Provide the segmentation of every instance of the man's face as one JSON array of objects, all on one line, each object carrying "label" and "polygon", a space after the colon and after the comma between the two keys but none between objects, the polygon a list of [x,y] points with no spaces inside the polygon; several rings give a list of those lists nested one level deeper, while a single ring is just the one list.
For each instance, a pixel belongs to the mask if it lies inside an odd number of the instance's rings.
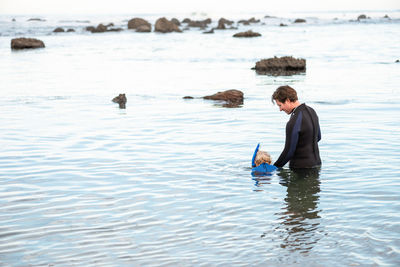
[{"label": "man's face", "polygon": [[288,100],[290,99],[286,99],[285,103],[284,101],[283,103],[278,100],[275,100],[276,103],[279,108],[280,111],[285,111],[286,114],[290,114],[293,109],[293,108],[290,101]]}]

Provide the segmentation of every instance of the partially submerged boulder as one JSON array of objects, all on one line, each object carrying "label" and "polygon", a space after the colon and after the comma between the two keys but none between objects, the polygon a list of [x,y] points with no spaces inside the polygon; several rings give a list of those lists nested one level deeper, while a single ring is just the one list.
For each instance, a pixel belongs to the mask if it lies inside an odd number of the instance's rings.
[{"label": "partially submerged boulder", "polygon": [[44,48],[45,46],[43,42],[43,41],[37,39],[31,38],[27,38],[21,37],[23,38],[16,38],[11,40],[11,49],[27,49],[40,48]]},{"label": "partially submerged boulder", "polygon": [[226,25],[232,25],[233,23],[233,21],[228,20],[224,18],[220,18],[218,22],[218,25],[216,29],[226,29]]},{"label": "partially submerged boulder", "polygon": [[120,28],[110,28],[110,29],[107,27],[111,27],[115,25],[112,23],[107,24],[109,25],[99,24],[97,27],[89,26],[85,28],[87,32],[88,31],[89,31],[93,33],[99,33],[115,31],[121,31],[124,29]]},{"label": "partially submerged boulder", "polygon": [[285,57],[264,59],[260,61],[256,62],[256,66],[251,69],[255,69],[258,74],[266,74],[278,76],[281,75],[292,75],[307,71],[306,70],[306,60],[301,58],[297,59],[290,56],[285,56]]},{"label": "partially submerged boulder", "polygon": [[296,23],[306,23],[306,20],[304,19],[298,18],[293,22]]},{"label": "partially submerged boulder", "polygon": [[157,20],[155,24],[155,32],[167,33],[172,32],[182,32],[177,25],[170,21],[164,17],[162,17]]},{"label": "partially submerged boulder", "polygon": [[128,29],[134,29],[138,32],[151,32],[151,24],[147,21],[141,18],[134,18],[128,21]]},{"label": "partially submerged boulder", "polygon": [[256,32],[251,31],[253,30],[249,30],[245,32],[240,32],[233,35],[233,37],[257,37],[261,36],[261,34]]},{"label": "partially submerged boulder", "polygon": [[61,27],[58,27],[52,31],[56,33],[61,32],[65,32],[65,30]]},{"label": "partially submerged boulder", "polygon": [[224,101],[226,107],[236,107],[242,104],[243,104],[243,98],[244,100],[243,92],[240,91],[235,89],[230,89],[232,90],[228,90],[211,95],[207,96],[204,96],[203,99],[213,100]]},{"label": "partially submerged boulder", "polygon": [[114,103],[118,103],[119,104],[119,108],[121,109],[125,109],[126,107],[126,105],[127,99],[125,94],[119,94],[119,95],[113,98],[112,100]]},{"label": "partially submerged boulder", "polygon": [[253,17],[247,20],[239,20],[238,23],[240,23],[244,25],[250,25],[252,23],[258,23],[261,21],[258,19],[256,19]]}]

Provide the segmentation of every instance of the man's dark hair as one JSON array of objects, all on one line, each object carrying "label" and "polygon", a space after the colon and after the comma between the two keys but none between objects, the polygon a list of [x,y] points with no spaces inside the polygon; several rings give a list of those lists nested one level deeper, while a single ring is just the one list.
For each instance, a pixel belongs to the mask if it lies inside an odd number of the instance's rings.
[{"label": "man's dark hair", "polygon": [[278,100],[278,101],[283,103],[287,100],[285,99],[289,99],[290,102],[294,102],[298,99],[296,90],[291,87],[286,85],[287,86],[281,86],[276,89],[271,98],[271,100],[274,104],[274,100]]}]

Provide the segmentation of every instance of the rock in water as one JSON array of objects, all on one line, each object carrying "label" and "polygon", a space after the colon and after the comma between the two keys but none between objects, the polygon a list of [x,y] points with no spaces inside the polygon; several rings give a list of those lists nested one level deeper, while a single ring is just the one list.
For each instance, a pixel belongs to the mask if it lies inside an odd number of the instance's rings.
[{"label": "rock in water", "polygon": [[277,58],[277,57],[266,59],[256,62],[256,66],[251,69],[255,69],[258,74],[266,74],[278,76],[283,75],[292,75],[307,71],[306,70],[306,60],[301,58],[297,59],[290,56],[284,56],[286,57]]},{"label": "rock in water", "polygon": [[214,100],[226,101],[226,107],[237,107],[242,104],[243,104],[243,98],[244,100],[243,92],[240,91],[235,89],[230,89],[232,90],[228,90],[211,95],[202,97],[205,99]]},{"label": "rock in water", "polygon": [[126,107],[126,105],[127,99],[125,94],[119,94],[119,95],[113,98],[112,101],[119,104],[119,108],[121,109],[125,109]]},{"label": "rock in water", "polygon": [[44,48],[45,46],[43,42],[43,41],[37,39],[31,38],[27,38],[21,37],[23,38],[16,38],[11,40],[11,49],[25,49],[40,48]]}]

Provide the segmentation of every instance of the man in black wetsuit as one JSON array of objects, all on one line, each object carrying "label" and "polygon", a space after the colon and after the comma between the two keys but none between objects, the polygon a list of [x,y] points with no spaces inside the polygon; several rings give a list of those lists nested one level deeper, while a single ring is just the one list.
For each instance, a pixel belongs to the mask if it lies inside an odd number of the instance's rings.
[{"label": "man in black wetsuit", "polygon": [[319,153],[318,141],[321,139],[321,134],[318,117],[315,111],[310,107],[304,104],[300,104],[297,97],[297,92],[289,86],[281,86],[274,92],[271,98],[272,102],[275,101],[281,111],[284,111],[291,116],[286,126],[286,135],[285,146],[283,151],[274,165],[278,167],[283,167],[290,160],[289,167],[292,168],[309,168],[321,166],[321,161]]}]

